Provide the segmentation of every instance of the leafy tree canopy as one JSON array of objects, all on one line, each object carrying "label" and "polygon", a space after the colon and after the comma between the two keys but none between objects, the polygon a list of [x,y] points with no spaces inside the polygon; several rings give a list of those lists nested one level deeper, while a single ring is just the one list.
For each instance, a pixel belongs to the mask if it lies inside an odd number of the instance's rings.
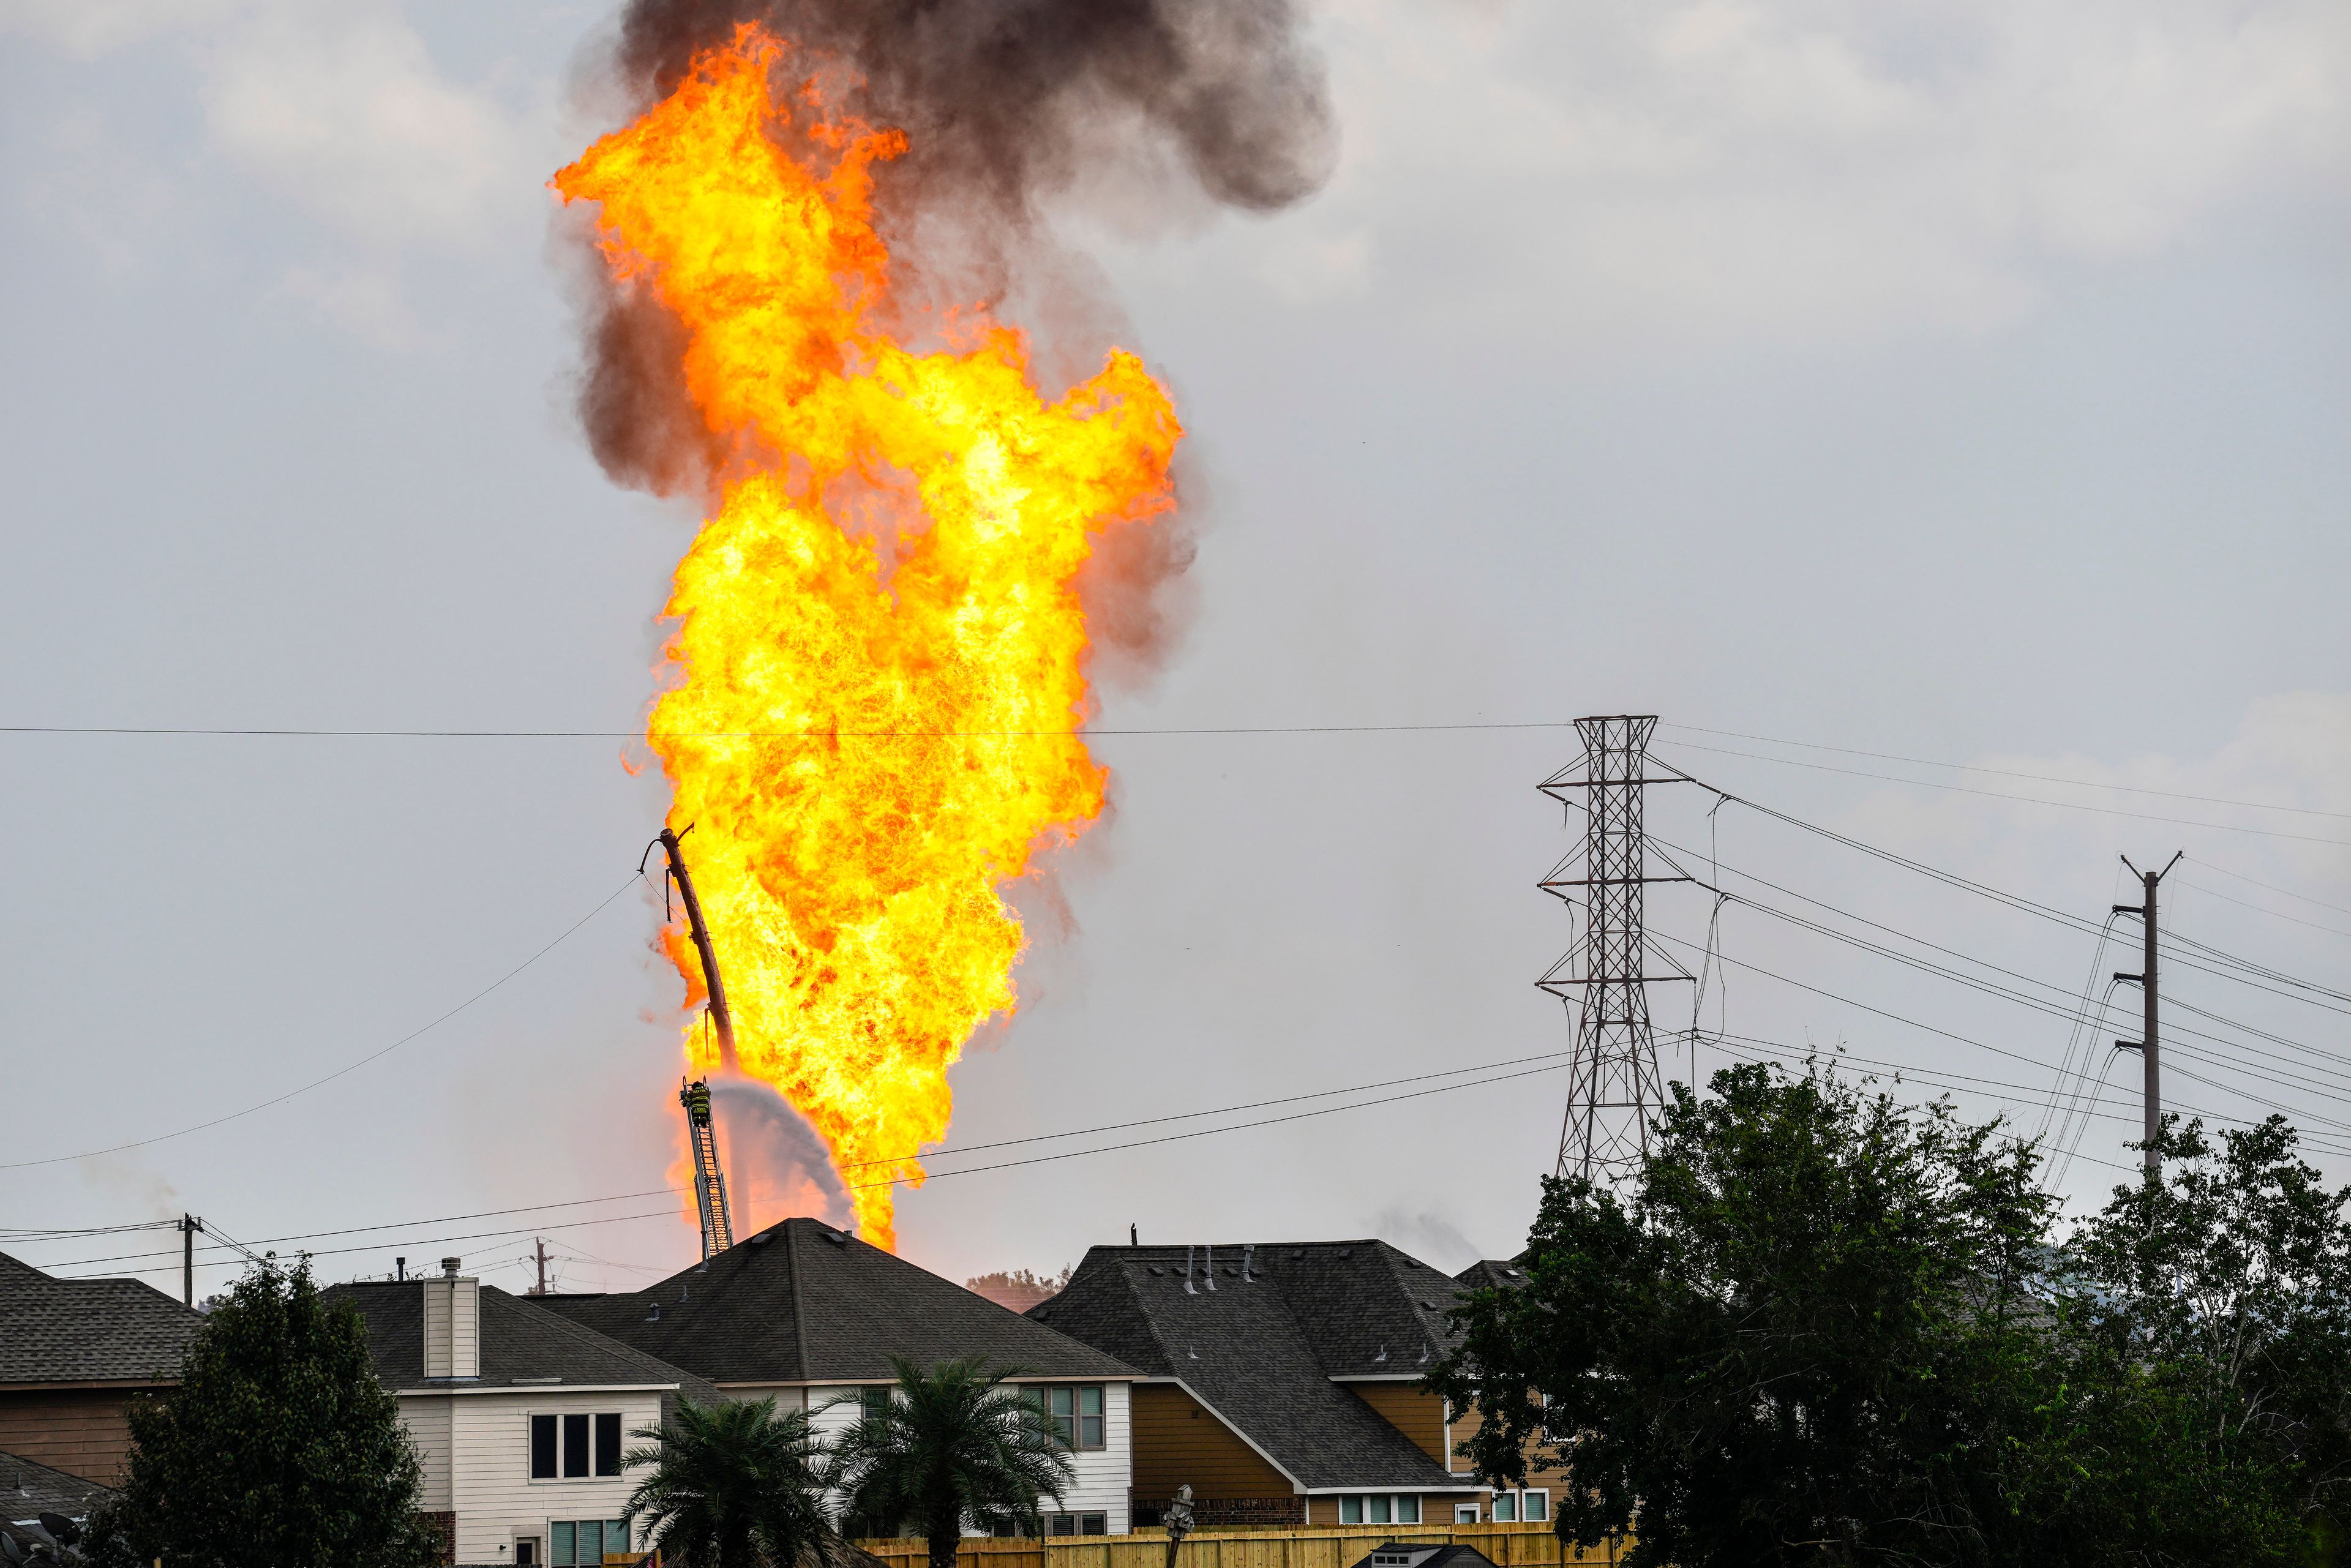
[{"label": "leafy tree canopy", "polygon": [[1493,1478],[1520,1479],[1529,1449],[1570,1471],[1555,1529],[1578,1546],[1633,1536],[1627,1568],[1815,1563],[2282,1563],[2326,1561],[2351,1433],[2351,1239],[2343,1195],[2323,1192],[2282,1121],[2225,1137],[2217,1152],[2196,1127],[2166,1131],[2164,1181],[2118,1188],[2106,1209],[2061,1242],[2055,1202],[2036,1185],[2034,1150],[1938,1104],[1912,1108],[1815,1066],[1802,1075],[1745,1065],[1717,1074],[1704,1101],[1681,1089],[1653,1128],[1650,1155],[1622,1194],[1579,1181],[1548,1181],[1518,1289],[1480,1291],[1457,1314],[1465,1336],[1430,1379],[1432,1388],[1482,1416],[1469,1454]]},{"label": "leafy tree canopy", "polygon": [[132,1446],[122,1493],[93,1521],[93,1554],[140,1564],[161,1557],[175,1568],[423,1568],[438,1560],[438,1542],[419,1514],[420,1466],[391,1394],[379,1383],[368,1356],[364,1322],[353,1309],[324,1303],[304,1259],[288,1269],[272,1259],[251,1267],[206,1320],[185,1360],[180,1387],[167,1398],[131,1406]]}]

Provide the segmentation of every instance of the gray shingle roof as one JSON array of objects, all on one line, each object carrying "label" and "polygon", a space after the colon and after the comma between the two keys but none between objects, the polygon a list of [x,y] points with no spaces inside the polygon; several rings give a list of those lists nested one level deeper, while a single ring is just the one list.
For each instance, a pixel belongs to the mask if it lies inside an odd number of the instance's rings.
[{"label": "gray shingle roof", "polygon": [[[679,1393],[703,1405],[722,1397],[706,1381],[539,1305],[488,1285],[480,1287],[480,1376],[465,1382],[466,1386],[679,1386]],[[328,1300],[355,1306],[368,1323],[370,1354],[379,1379],[394,1391],[450,1386],[423,1376],[423,1289],[417,1280],[395,1282],[370,1281],[336,1285],[321,1292]]]},{"label": "gray shingle roof", "polygon": [[1135,1373],[1114,1356],[1004,1308],[891,1253],[805,1217],[776,1224],[711,1260],[639,1292],[542,1298],[549,1309],[720,1384],[808,1384],[889,1381],[893,1354],[925,1366],[972,1355],[1040,1377],[1122,1378]]},{"label": "gray shingle roof", "polygon": [[141,1281],[131,1280],[66,1280],[54,1278],[5,1254],[0,1254],[0,1385],[65,1382],[177,1382],[186,1349],[204,1322],[204,1316]]},{"label": "gray shingle roof", "polygon": [[1512,1260],[1480,1260],[1453,1277],[1466,1290],[1491,1288],[1512,1289],[1521,1287],[1527,1282],[1524,1271]]},{"label": "gray shingle roof", "polygon": [[1417,1376],[1449,1342],[1445,1312],[1460,1290],[1452,1279],[1381,1241],[1212,1247],[1099,1247],[1091,1250],[1061,1293],[1029,1314],[1156,1375],[1180,1381],[1303,1487],[1435,1490],[1469,1487],[1333,1378]]},{"label": "gray shingle roof", "polygon": [[0,1452],[0,1519],[15,1523],[36,1520],[44,1511],[77,1520],[84,1519],[97,1503],[112,1495],[112,1489],[6,1452]]}]

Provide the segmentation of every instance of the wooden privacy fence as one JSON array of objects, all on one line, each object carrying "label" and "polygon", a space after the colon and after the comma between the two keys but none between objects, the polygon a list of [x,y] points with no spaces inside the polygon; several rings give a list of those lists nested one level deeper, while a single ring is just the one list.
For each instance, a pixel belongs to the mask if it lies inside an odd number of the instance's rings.
[{"label": "wooden privacy fence", "polygon": [[[1546,1523],[1307,1527],[1284,1530],[1203,1531],[1187,1537],[1179,1551],[1177,1568],[1353,1568],[1385,1542],[1472,1545],[1502,1568],[1573,1568],[1576,1564],[1614,1564],[1618,1552],[1606,1544],[1583,1552],[1565,1546]],[[1043,1540],[965,1540],[958,1559],[973,1568],[1165,1568],[1166,1544],[1164,1531],[1150,1529],[1122,1536],[1055,1537]],[[894,1568],[922,1568],[928,1556],[922,1540],[867,1539],[857,1543]]]}]

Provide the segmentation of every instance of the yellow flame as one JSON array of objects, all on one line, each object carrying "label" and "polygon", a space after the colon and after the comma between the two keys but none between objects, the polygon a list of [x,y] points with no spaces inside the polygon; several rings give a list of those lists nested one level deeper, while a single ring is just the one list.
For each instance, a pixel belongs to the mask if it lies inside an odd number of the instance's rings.
[{"label": "yellow flame", "polygon": [[[906,150],[902,133],[830,120],[812,82],[778,102],[769,79],[793,57],[788,46],[747,26],[632,125],[601,140],[553,181],[564,200],[601,203],[600,243],[614,277],[650,290],[685,329],[683,379],[709,429],[747,451],[676,572],[667,612],[680,625],[665,652],[679,680],[653,707],[648,737],[675,789],[668,821],[683,831],[736,1016],[741,1068],[775,1084],[827,1140],[869,1239],[894,1244],[893,1181],[921,1182],[913,1152],[945,1136],[952,1106],[946,1072],[978,1024],[1013,1008],[1021,924],[998,894],[1043,844],[1079,833],[1102,810],[1105,774],[1071,731],[1088,713],[1086,625],[1072,584],[1102,528],[1170,507],[1168,465],[1181,430],[1166,394],[1132,353],[1113,350],[1100,373],[1048,404],[1031,382],[1020,334],[973,314],[964,351],[910,352],[876,326],[891,256],[872,222],[872,164]],[[700,977],[682,932],[664,938],[694,995]]]}]

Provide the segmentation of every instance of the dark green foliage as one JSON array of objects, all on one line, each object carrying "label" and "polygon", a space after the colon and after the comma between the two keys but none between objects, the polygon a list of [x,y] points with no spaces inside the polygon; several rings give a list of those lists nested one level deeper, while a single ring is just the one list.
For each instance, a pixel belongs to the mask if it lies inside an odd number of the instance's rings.
[{"label": "dark green foliage", "polygon": [[843,1497],[844,1515],[861,1534],[882,1535],[910,1529],[926,1540],[931,1568],[953,1568],[965,1525],[989,1532],[1043,1533],[1039,1499],[1050,1496],[1058,1502],[1075,1476],[1058,1433],[1033,1396],[1005,1382],[1009,1372],[991,1371],[976,1358],[946,1364],[929,1373],[894,1357],[895,1396],[885,1408],[874,1406],[834,1443],[832,1479]]},{"label": "dark green foliage", "polygon": [[323,1304],[304,1260],[288,1270],[271,1260],[249,1269],[207,1321],[190,1350],[179,1389],[167,1399],[132,1406],[132,1447],[122,1496],[93,1522],[93,1556],[143,1563],[161,1557],[174,1568],[423,1568],[438,1559],[438,1540],[418,1515],[420,1468],[392,1396],[377,1380],[368,1357],[363,1320],[352,1310]]},{"label": "dark green foliage", "polygon": [[1558,1533],[1582,1547],[1631,1533],[1628,1568],[1816,1563],[2280,1564],[2331,1561],[2351,1454],[2351,1246],[2342,1196],[2322,1192],[2282,1123],[2229,1136],[2216,1157],[2195,1129],[2167,1134],[2167,1181],[2152,1191],[2132,1185],[2060,1247],[2053,1203],[2034,1184],[2032,1152],[1937,1105],[1910,1109],[1816,1069],[1802,1076],[1746,1066],[1718,1073],[1704,1103],[1681,1091],[1654,1129],[1651,1157],[1623,1197],[1574,1181],[1549,1181],[1518,1291],[1481,1291],[1458,1314],[1466,1336],[1429,1385],[1484,1418],[1470,1456],[1490,1476],[1517,1479],[1528,1441],[1569,1468],[1574,1483],[1554,1504]]},{"label": "dark green foliage", "polygon": [[817,1447],[802,1411],[778,1412],[773,1399],[700,1406],[684,1401],[662,1427],[639,1429],[631,1435],[657,1441],[658,1447],[631,1448],[624,1465],[652,1467],[632,1494],[623,1517],[633,1528],[643,1521],[643,1541],[677,1568],[792,1568],[830,1561],[837,1539],[824,1511]]}]

